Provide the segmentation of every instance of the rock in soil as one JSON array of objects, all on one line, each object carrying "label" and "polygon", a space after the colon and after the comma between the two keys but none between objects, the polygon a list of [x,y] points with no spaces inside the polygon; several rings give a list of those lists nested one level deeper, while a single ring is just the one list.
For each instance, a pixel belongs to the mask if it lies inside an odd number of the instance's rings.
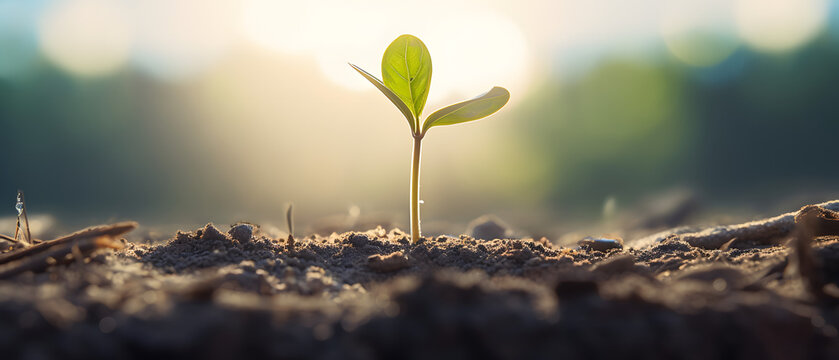
[{"label": "rock in soil", "polygon": [[237,240],[241,242],[245,242],[250,241],[253,235],[254,231],[254,226],[250,224],[245,223],[241,223],[233,226],[228,232],[228,233],[232,238]]},{"label": "rock in soil", "polygon": [[493,215],[484,215],[468,223],[467,234],[476,239],[486,239],[484,240],[501,239],[506,238],[510,236],[511,231],[507,225],[497,217]]},{"label": "rock in soil", "polygon": [[577,243],[582,247],[594,251],[606,252],[612,250],[621,250],[623,247],[623,240],[619,238],[600,238],[586,237]]},{"label": "rock in soil", "polygon": [[372,254],[368,259],[368,267],[375,271],[385,273],[397,271],[409,267],[410,263],[408,257],[404,255],[402,251],[398,251],[388,255]]}]

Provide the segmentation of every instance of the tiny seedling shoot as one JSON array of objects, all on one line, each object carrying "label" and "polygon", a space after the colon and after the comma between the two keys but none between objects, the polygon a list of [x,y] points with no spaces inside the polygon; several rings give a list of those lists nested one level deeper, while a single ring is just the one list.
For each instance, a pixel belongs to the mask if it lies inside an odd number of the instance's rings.
[{"label": "tiny seedling shoot", "polygon": [[349,64],[383,93],[401,112],[407,120],[413,137],[410,201],[410,221],[412,242],[416,243],[421,238],[419,204],[419,182],[421,142],[429,129],[435,126],[452,125],[480,119],[489,116],[503,107],[509,99],[509,92],[501,87],[494,87],[486,93],[472,99],[450,105],[431,113],[421,125],[420,121],[421,115],[426,102],[430,86],[432,71],[431,57],[424,43],[413,35],[401,35],[388,46],[382,58],[382,81],[366,71],[353,64]]}]

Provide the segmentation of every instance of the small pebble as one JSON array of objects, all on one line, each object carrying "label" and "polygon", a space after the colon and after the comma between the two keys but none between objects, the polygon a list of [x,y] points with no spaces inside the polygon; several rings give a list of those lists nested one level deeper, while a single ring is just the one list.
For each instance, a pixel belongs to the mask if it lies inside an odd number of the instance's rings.
[{"label": "small pebble", "polygon": [[234,239],[241,242],[249,242],[253,235],[254,229],[253,225],[249,224],[241,223],[243,224],[238,224],[233,226],[227,233]]},{"label": "small pebble", "polygon": [[205,240],[212,240],[223,239],[224,235],[211,223],[208,223],[202,230],[197,233],[200,239]]},{"label": "small pebble", "polygon": [[577,243],[582,247],[595,251],[605,252],[613,249],[617,249],[619,250],[623,249],[623,240],[619,238],[615,239],[586,237]]},{"label": "small pebble", "polygon": [[469,223],[467,230],[467,234],[476,239],[480,239],[487,240],[508,238],[511,232],[508,226],[505,225],[500,219],[493,215],[484,215]]},{"label": "small pebble", "polygon": [[368,259],[368,267],[377,272],[394,272],[406,268],[410,266],[410,262],[407,256],[401,251],[398,251],[384,256],[379,254],[371,255]]}]

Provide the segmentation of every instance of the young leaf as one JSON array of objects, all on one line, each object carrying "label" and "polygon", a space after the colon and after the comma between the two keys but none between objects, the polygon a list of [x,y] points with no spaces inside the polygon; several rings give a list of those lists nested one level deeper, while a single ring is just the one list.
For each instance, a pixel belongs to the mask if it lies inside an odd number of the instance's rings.
[{"label": "young leaf", "polygon": [[422,41],[411,35],[401,35],[388,46],[383,56],[382,63],[382,76],[384,84],[400,97],[411,110],[418,122],[428,96],[432,72],[432,64],[429,52]]},{"label": "young leaf", "polygon": [[428,116],[423,126],[423,133],[433,126],[446,125],[451,125],[481,119],[494,113],[503,107],[509,99],[510,95],[508,91],[501,87],[493,87],[490,91],[475,98],[451,105],[438,110]]},{"label": "young leaf", "polygon": [[349,65],[357,71],[375,86],[400,110],[407,120],[413,133],[415,130],[415,124],[414,117],[411,110],[409,108],[395,93],[386,86],[377,78],[354,64],[349,63]]}]

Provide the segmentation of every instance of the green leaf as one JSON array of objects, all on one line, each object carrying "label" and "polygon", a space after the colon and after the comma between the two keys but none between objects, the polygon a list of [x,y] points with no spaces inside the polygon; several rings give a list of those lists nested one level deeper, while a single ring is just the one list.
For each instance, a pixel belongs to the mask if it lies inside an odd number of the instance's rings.
[{"label": "green leaf", "polygon": [[510,95],[506,89],[501,87],[493,87],[490,91],[475,98],[451,105],[438,110],[428,116],[423,126],[423,133],[433,126],[446,125],[451,125],[480,119],[488,116],[494,113],[500,109],[508,102]]},{"label": "green leaf", "polygon": [[400,110],[407,120],[412,132],[415,132],[415,122],[413,114],[409,108],[399,97],[399,96],[386,86],[377,78],[371,74],[357,66],[350,63],[348,64],[357,71],[375,86]]},{"label": "green leaf", "polygon": [[411,35],[401,35],[390,44],[384,53],[382,61],[382,77],[385,85],[398,95],[413,113],[418,122],[426,102],[430,86],[432,71],[432,64],[430,54],[422,41]]}]

